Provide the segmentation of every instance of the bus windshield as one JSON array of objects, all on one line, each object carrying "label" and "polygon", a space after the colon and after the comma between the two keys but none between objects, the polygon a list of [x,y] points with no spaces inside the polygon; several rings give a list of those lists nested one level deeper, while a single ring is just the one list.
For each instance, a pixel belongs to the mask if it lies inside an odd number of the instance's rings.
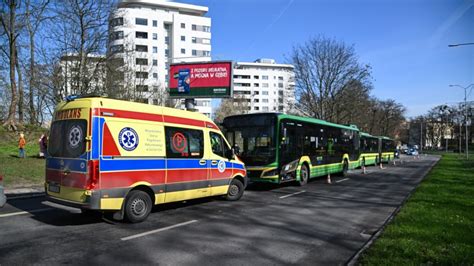
[{"label": "bus windshield", "polygon": [[274,123],[274,116],[264,115],[254,115],[256,116],[236,117],[229,117],[224,120],[224,125],[226,129],[226,137],[233,146],[238,146],[240,150],[239,157],[243,160],[246,165],[253,166],[261,166],[269,164],[275,161],[276,157],[276,149]]}]

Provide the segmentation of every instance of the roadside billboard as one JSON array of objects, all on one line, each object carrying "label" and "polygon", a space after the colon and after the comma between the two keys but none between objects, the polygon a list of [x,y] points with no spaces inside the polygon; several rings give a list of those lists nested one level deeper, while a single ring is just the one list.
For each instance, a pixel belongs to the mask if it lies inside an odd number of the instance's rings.
[{"label": "roadside billboard", "polygon": [[170,64],[169,83],[169,93],[170,97],[179,98],[224,98],[232,96],[232,71],[233,67],[231,61],[220,61],[216,62],[183,63]]}]

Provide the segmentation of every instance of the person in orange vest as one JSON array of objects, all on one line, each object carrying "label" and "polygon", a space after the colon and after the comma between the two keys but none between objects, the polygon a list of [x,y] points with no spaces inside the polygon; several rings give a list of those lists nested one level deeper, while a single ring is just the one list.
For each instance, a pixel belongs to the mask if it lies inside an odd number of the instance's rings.
[{"label": "person in orange vest", "polygon": [[22,133],[20,133],[20,136],[18,144],[19,150],[19,156],[20,158],[24,158],[26,157],[24,147],[25,149],[26,141],[24,137],[24,134]]}]

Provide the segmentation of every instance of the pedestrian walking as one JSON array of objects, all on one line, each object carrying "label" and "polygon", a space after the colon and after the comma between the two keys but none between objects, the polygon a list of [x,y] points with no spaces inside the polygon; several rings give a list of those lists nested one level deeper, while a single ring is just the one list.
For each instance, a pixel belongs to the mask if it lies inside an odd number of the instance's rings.
[{"label": "pedestrian walking", "polygon": [[39,156],[40,158],[44,158],[46,156],[47,150],[47,144],[48,140],[47,133],[43,133],[40,137],[38,141],[39,145]]},{"label": "pedestrian walking", "polygon": [[23,133],[20,133],[20,137],[18,142],[19,152],[19,158],[25,158],[26,156],[24,148],[25,148],[26,142],[25,138]]}]

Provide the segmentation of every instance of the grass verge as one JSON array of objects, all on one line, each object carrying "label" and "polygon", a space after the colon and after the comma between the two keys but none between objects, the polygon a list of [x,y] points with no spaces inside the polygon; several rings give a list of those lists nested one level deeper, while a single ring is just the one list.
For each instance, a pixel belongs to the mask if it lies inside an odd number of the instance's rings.
[{"label": "grass verge", "polygon": [[45,159],[38,158],[39,149],[38,146],[37,139],[29,138],[25,149],[27,158],[23,159],[18,157],[18,147],[16,141],[6,141],[0,143],[0,174],[4,176],[4,185],[7,189],[12,188],[38,186],[43,185],[44,181],[45,167]]},{"label": "grass verge", "polygon": [[391,223],[385,229],[381,235],[366,252],[362,254],[359,263],[363,265],[417,265],[422,264],[461,265],[474,265],[474,159],[467,161],[458,155],[450,153],[443,155],[441,159],[424,180]]}]

